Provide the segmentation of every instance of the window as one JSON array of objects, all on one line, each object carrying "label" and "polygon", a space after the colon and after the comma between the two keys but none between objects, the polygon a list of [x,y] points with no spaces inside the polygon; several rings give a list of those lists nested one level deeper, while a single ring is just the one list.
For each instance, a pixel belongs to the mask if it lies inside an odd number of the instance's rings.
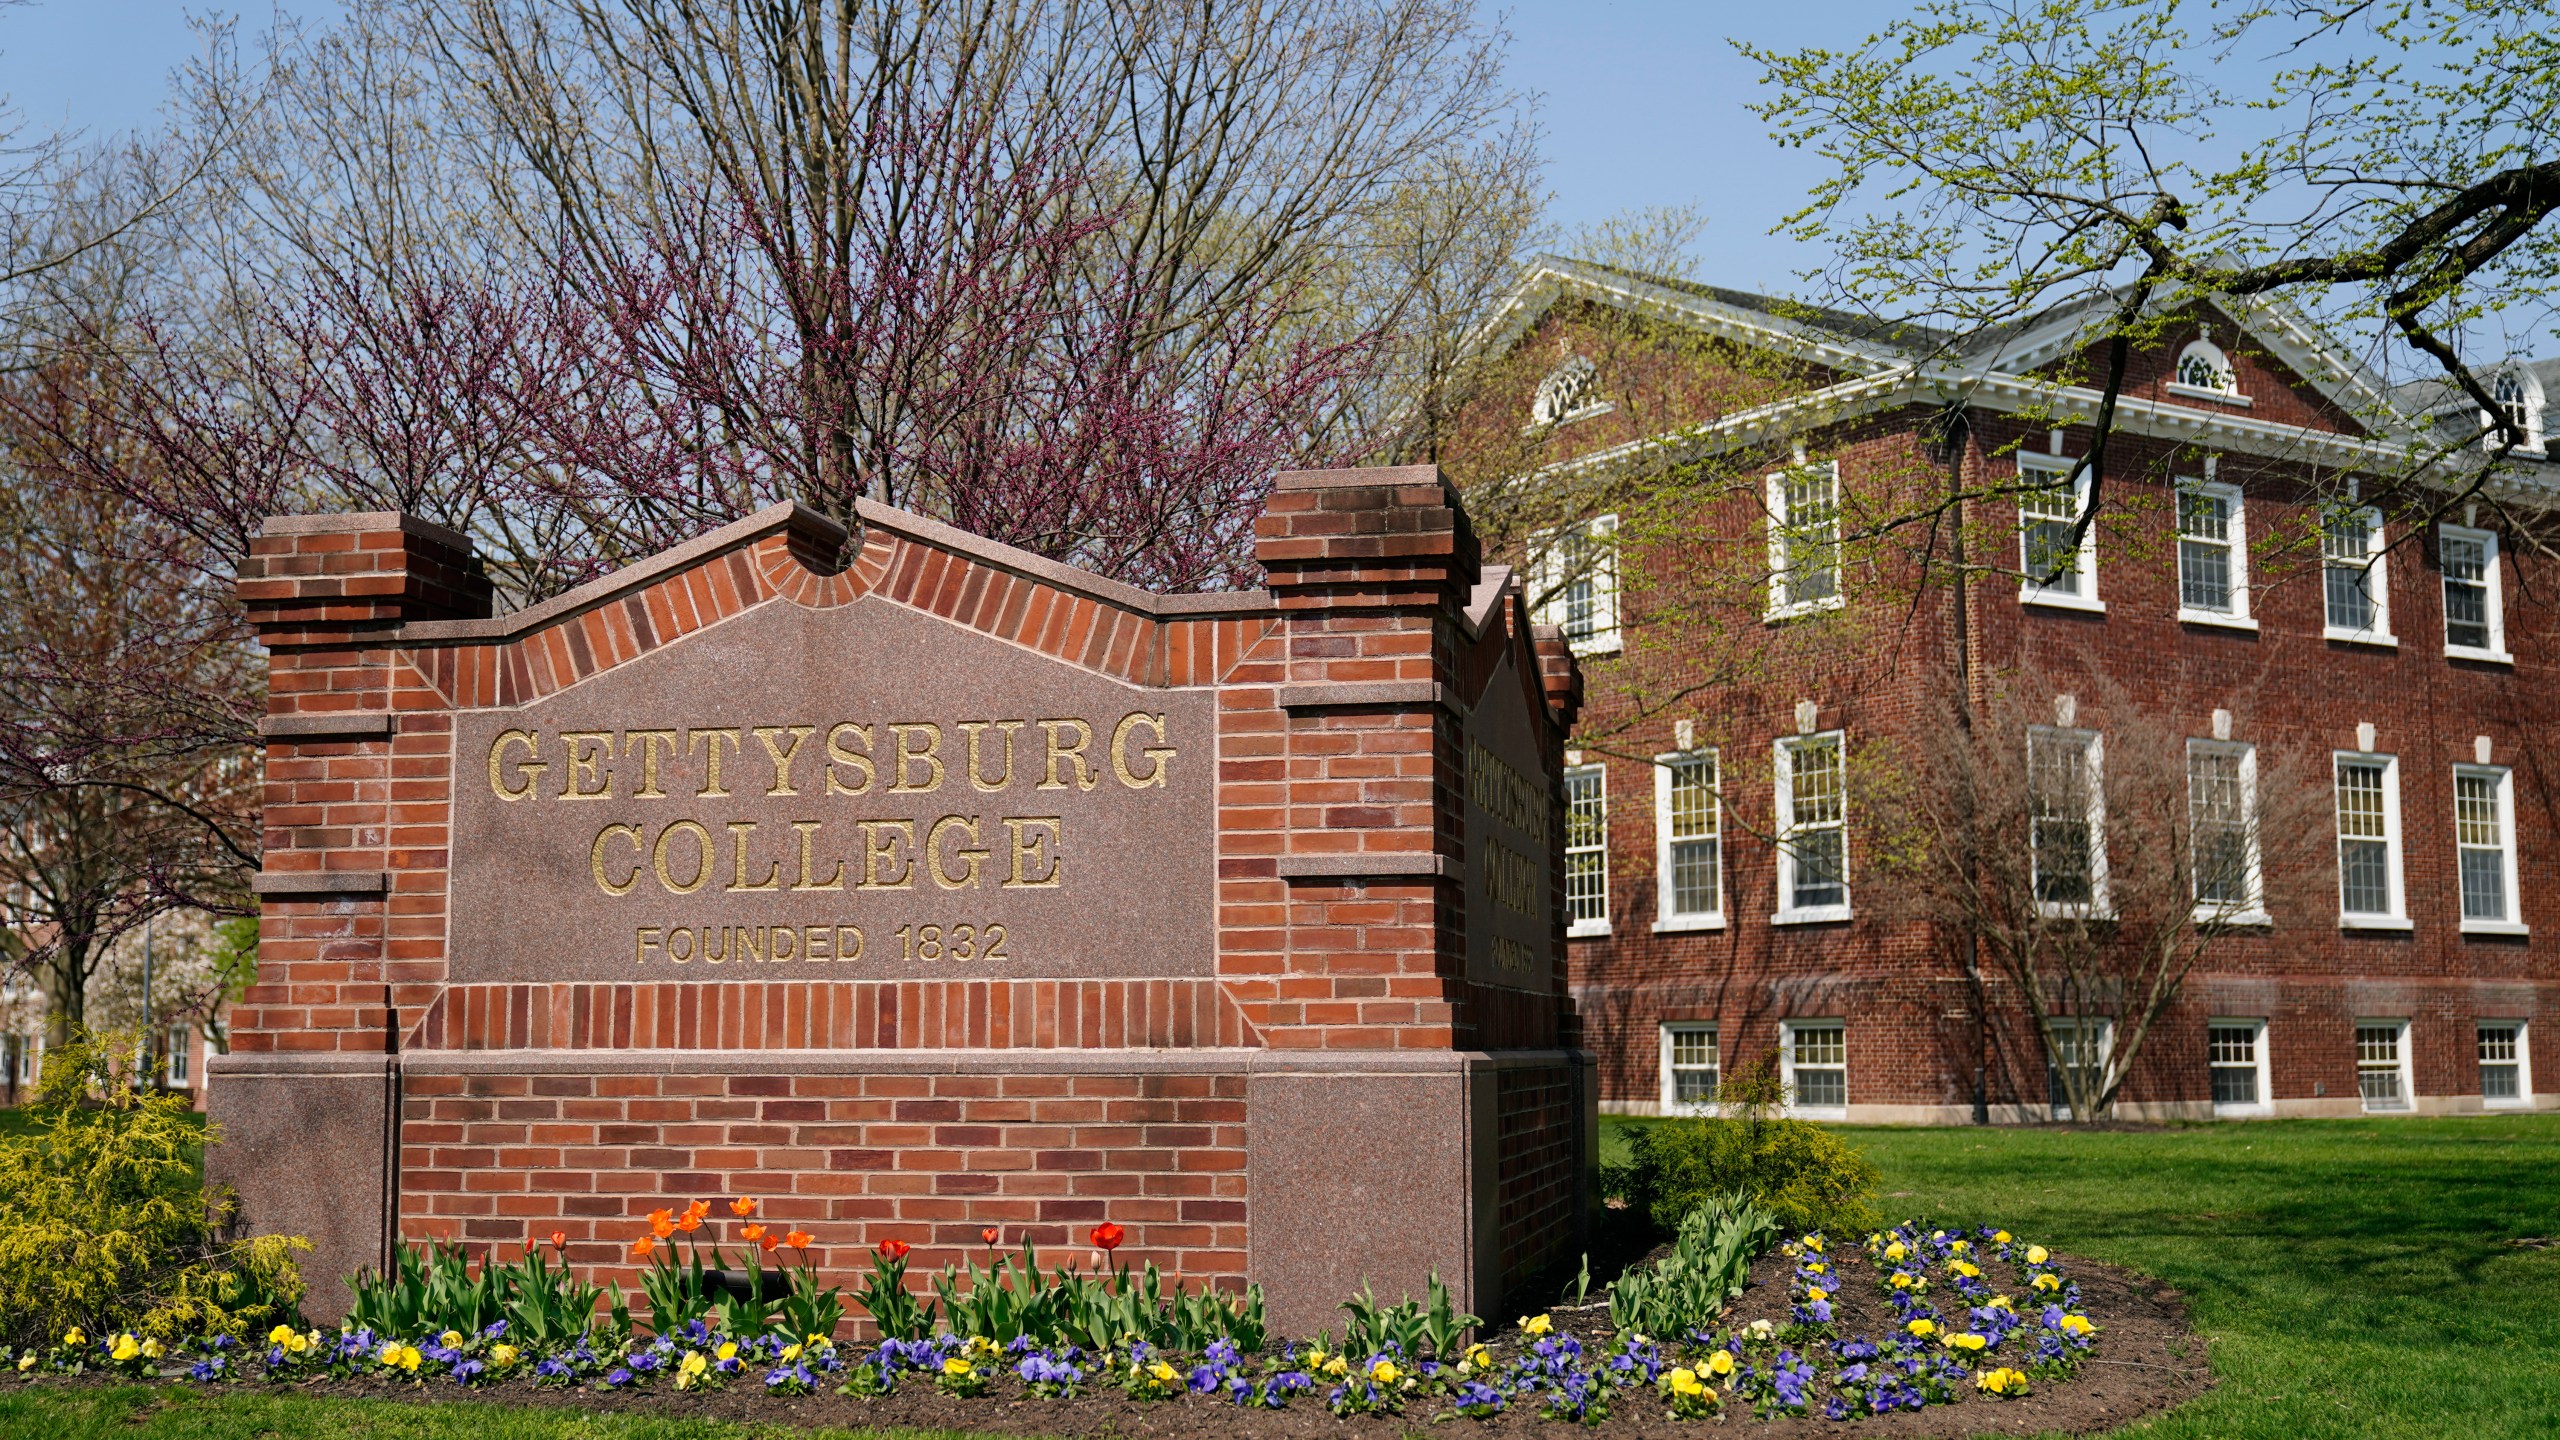
[{"label": "window", "polygon": [[1836,462],[1805,465],[1767,477],[1771,568],[1769,618],[1784,618],[1845,605],[1840,586],[1840,537],[1839,478]]},{"label": "window", "polygon": [[2240,400],[2235,370],[2226,354],[2212,342],[2208,333],[2184,347],[2176,359],[2168,389],[2172,392],[2229,401]]},{"label": "window", "polygon": [[2101,610],[2095,587],[2095,525],[2091,525],[2074,546],[2071,532],[2088,505],[2089,474],[2061,457],[2020,456],[2020,492],[2019,501],[2022,602]]},{"label": "window", "polygon": [[2464,766],[2455,768],[2455,822],[2462,929],[2469,932],[2522,933],[2524,928],[2516,911],[2516,862],[2511,801],[2511,772],[2504,768]]},{"label": "window", "polygon": [[193,1037],[192,1026],[178,1025],[170,1028],[166,1037],[165,1082],[170,1089],[185,1089],[191,1086],[191,1074]]},{"label": "window", "polygon": [[2049,914],[2103,912],[2106,906],[2103,789],[2100,778],[2103,751],[2097,733],[2030,726],[2028,734],[2028,795],[2030,807],[2030,858],[2037,901]]},{"label": "window", "polygon": [[2511,661],[2504,644],[2497,538],[2493,532],[2446,526],[2439,529],[2439,557],[2443,579],[2447,655],[2461,658],[2502,662]]},{"label": "window", "polygon": [[2532,1095],[2524,1021],[2515,1020],[2485,1020],[2478,1023],[2476,1031],[2482,1098],[2487,1106],[2529,1106]]},{"label": "window", "polygon": [[2196,918],[2227,923],[2263,923],[2258,838],[2255,829],[2255,748],[2245,744],[2190,740],[2187,754]]},{"label": "window", "polygon": [[1783,739],[1776,744],[1779,904],[1776,924],[1845,919],[1851,915],[1846,870],[1844,734],[1835,731]]},{"label": "window", "polygon": [[1661,1099],[1666,1110],[1697,1109],[1715,1100],[1720,1079],[1718,1036],[1715,1026],[1699,1024],[1666,1024],[1661,1029],[1662,1063]]},{"label": "window", "polygon": [[2221,482],[2183,482],[2176,493],[2180,592],[2180,621],[2254,627],[2249,617],[2244,511],[2239,487]]},{"label": "window", "polygon": [[1657,929],[1711,928],[1723,924],[1718,753],[1710,750],[1659,756],[1655,767],[1658,907]]},{"label": "window", "polygon": [[[2530,373],[2509,369],[2496,374],[2491,383],[2491,393],[2498,410],[2507,421],[2523,432],[2520,451],[2541,452],[2545,443],[2542,420],[2544,397],[2539,382]],[[2494,452],[2504,447],[2504,437],[2493,427],[2484,438],[2484,446]],[[2484,426],[2494,422],[2484,415]]]},{"label": "window", "polygon": [[2268,1113],[2271,1109],[2263,1019],[2216,1019],[2209,1022],[2207,1040],[2212,1103],[2217,1114]]},{"label": "window", "polygon": [[2324,517],[2322,546],[2324,592],[2326,608],[2326,638],[2363,643],[2393,643],[2389,622],[2382,525],[2378,509],[2337,509]]},{"label": "window", "polygon": [[2396,757],[2341,752],[2334,759],[2342,924],[2349,927],[2406,928],[2402,903],[2399,810]]},{"label": "window", "polygon": [[1604,935],[1609,933],[1607,895],[1607,823],[1604,767],[1598,765],[1573,766],[1564,771],[1566,810],[1565,880],[1569,935]]},{"label": "window", "polygon": [[1786,1022],[1781,1052],[1784,1083],[1793,1108],[1800,1113],[1845,1118],[1847,1104],[1845,1022],[1836,1020]]},{"label": "window", "polygon": [[2369,1112],[2393,1112],[2410,1110],[2413,1086],[2410,1082],[2406,1041],[2407,1024],[2404,1020],[2360,1020],[2355,1029],[2359,1085],[2364,1109]]},{"label": "window", "polygon": [[2111,1039],[2111,1026],[2108,1020],[2064,1017],[2048,1021],[2050,1042],[2047,1048],[2048,1101],[2053,1119],[2075,1118],[2065,1073],[2068,1069],[2089,1101],[2094,1102],[2103,1086]]},{"label": "window", "polygon": [[1613,514],[1542,536],[1537,543],[1533,572],[1537,622],[1558,627],[1576,655],[1611,654],[1621,650],[1618,613],[1617,516]]}]

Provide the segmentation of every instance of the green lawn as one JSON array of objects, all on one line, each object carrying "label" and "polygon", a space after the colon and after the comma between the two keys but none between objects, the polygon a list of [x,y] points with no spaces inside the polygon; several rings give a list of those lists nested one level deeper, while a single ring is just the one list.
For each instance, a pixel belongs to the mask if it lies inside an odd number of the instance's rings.
[{"label": "green lawn", "polygon": [[558,1410],[451,1402],[428,1406],[373,1400],[341,1400],[251,1392],[214,1395],[168,1387],[131,1386],[105,1390],[59,1391],[0,1391],[0,1436],[13,1440],[781,1440],[964,1440],[960,1437],[925,1431],[803,1431],[698,1420],[645,1419]]}]

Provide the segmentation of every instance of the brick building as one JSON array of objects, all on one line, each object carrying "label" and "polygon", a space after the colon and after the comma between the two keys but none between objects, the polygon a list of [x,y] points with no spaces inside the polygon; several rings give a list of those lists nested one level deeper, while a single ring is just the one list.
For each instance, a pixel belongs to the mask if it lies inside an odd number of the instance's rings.
[{"label": "brick building", "polygon": [[[2056,1099],[2048,1049],[1998,976],[1973,978],[1948,927],[1898,911],[1874,854],[1881,815],[1860,814],[1860,766],[1907,735],[1947,692],[2025,674],[2065,677],[2032,744],[2063,747],[2096,775],[2108,730],[2138,713],[2185,736],[2190,824],[2252,807],[2262,765],[2318,778],[2320,857],[2278,905],[2251,838],[2225,878],[2196,880],[2242,918],[2210,948],[2125,1072],[2118,1114],[2175,1117],[2455,1112],[2560,1106],[2560,1038],[2540,1010],[2560,998],[2560,797],[2542,759],[2560,700],[2553,564],[2520,537],[2560,494],[2560,446],[2546,452],[2541,406],[2560,363],[2500,370],[2490,382],[2533,441],[2464,501],[2487,457],[2412,468],[2413,440],[2479,455],[2477,408],[2434,387],[2388,391],[2333,338],[2283,307],[2181,313],[2131,360],[2098,497],[2065,479],[2090,446],[2099,395],[2079,313],[1979,343],[1551,258],[1523,275],[1493,337],[1495,378],[1463,415],[1443,463],[1475,493],[1545,494],[1553,513],[1509,538],[1539,558],[1533,601],[1574,639],[1590,690],[1567,768],[1569,976],[1609,1111],[1658,1114],[1703,1102],[1729,1066],[1774,1051],[1804,1114],[1864,1122],[2043,1119]],[[2113,1010],[2100,1003],[2056,1027],[2112,1042]]]}]

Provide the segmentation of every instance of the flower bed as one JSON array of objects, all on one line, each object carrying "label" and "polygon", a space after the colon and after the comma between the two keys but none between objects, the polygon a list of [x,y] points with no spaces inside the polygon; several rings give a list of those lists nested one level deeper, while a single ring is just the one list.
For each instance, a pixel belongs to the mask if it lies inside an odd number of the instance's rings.
[{"label": "flower bed", "polygon": [[[944,1271],[938,1306],[908,1293],[904,1245],[884,1245],[859,1299],[896,1334],[870,1344],[839,1343],[825,1323],[834,1301],[804,1263],[781,1298],[705,1305],[699,1254],[678,1265],[661,1252],[651,1293],[681,1318],[655,1334],[621,1320],[540,1339],[508,1320],[415,1333],[275,1327],[265,1335],[165,1342],[76,1332],[4,1359],[11,1375],[126,1377],[205,1385],[278,1385],[422,1397],[484,1393],[529,1401],[827,1423],[1082,1434],[1103,1430],[1258,1432],[1467,1421],[1502,1430],[1569,1424],[1652,1431],[1718,1420],[1763,1434],[1813,1428],[1899,1434],[2025,1432],[2119,1424],[2201,1387],[2201,1349],[2176,1360],[2184,1336],[2173,1302],[2132,1277],[2060,1258],[1999,1229],[1962,1231],[1907,1225],[1848,1244],[1809,1234],[1760,1257],[1744,1293],[1717,1322],[1671,1337],[1612,1330],[1605,1299],[1531,1315],[1473,1344],[1443,1296],[1395,1307],[1355,1298],[1345,1339],[1262,1343],[1258,1301],[1184,1296],[1147,1271],[1040,1275],[1036,1264]],[[1122,1326],[1117,1339],[1075,1334],[1092,1326]]]}]

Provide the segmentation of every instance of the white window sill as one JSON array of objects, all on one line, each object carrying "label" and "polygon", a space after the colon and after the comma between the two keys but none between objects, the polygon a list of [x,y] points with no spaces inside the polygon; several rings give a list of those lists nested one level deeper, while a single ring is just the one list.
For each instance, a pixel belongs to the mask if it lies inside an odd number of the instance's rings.
[{"label": "white window sill", "polygon": [[1764,623],[1779,623],[1825,612],[1846,609],[1845,595],[1835,594],[1820,600],[1789,604],[1772,604],[1764,614]]},{"label": "white window sill", "polygon": [[2117,919],[2110,905],[2102,904],[2083,905],[2068,903],[2038,901],[2037,912],[2041,918],[2053,920],[2080,920],[2090,922],[2108,922]]},{"label": "white window sill", "polygon": [[2198,906],[2193,913],[2193,919],[2200,923],[2219,923],[2232,926],[2257,927],[2272,926],[2272,915],[2262,909],[2253,908],[2225,913],[2212,906]]},{"label": "white window sill", "polygon": [[2177,611],[2176,619],[2181,623],[2216,627],[2251,632],[2260,631],[2260,622],[2253,617],[2228,613],[2182,608]]},{"label": "white window sill", "polygon": [[2443,648],[2447,658],[2493,664],[2512,665],[2514,658],[2509,651],[2453,645],[2449,643]]},{"label": "white window sill", "polygon": [[2264,1104],[2246,1105],[2214,1105],[2212,1113],[2216,1119],[2242,1119],[2271,1117],[2273,1113],[2272,1106]]},{"label": "white window sill", "polygon": [[1597,922],[1577,922],[1569,926],[1566,935],[1566,939],[1605,938],[1611,936],[1611,930],[1607,921]]},{"label": "white window sill", "polygon": [[2324,627],[2323,639],[2334,642],[2391,649],[2399,648],[2396,637],[2386,632],[2347,629],[2333,626]]},{"label": "white window sill", "polygon": [[1535,436],[1580,421],[1612,413],[1616,408],[1614,402],[1599,402],[1579,407],[1550,421],[1533,421],[1523,426],[1520,433],[1524,436]]},{"label": "white window sill", "polygon": [[1821,1121],[1845,1122],[1848,1118],[1847,1108],[1793,1107],[1782,1107],[1780,1113],[1787,1118]]},{"label": "white window sill", "polygon": [[1590,656],[1615,655],[1623,649],[1621,638],[1614,630],[1577,639],[1567,638],[1568,647],[1575,656]]},{"label": "white window sill", "polygon": [[2404,1102],[2396,1105],[2382,1106],[2365,1105],[2362,1113],[2369,1115],[2410,1115],[2414,1113],[2414,1107]]},{"label": "white window sill", "polygon": [[2530,926],[2522,922],[2466,919],[2460,922],[2459,930],[2462,934],[2522,937],[2530,934]]},{"label": "white window sill", "polygon": [[2106,604],[2101,600],[2069,593],[2027,586],[2022,587],[2019,598],[2024,605],[2102,614],[2106,612]]},{"label": "white window sill", "polygon": [[1843,904],[1781,911],[1770,916],[1768,923],[1774,926],[1787,926],[1846,922],[1853,918],[1852,906]]},{"label": "white window sill", "polygon": [[1726,928],[1726,919],[1721,913],[1710,915],[1682,916],[1662,918],[1653,923],[1650,930],[1655,934],[1670,934],[1718,931]]},{"label": "white window sill", "polygon": [[2392,916],[2342,915],[2338,921],[2339,929],[2353,931],[2411,931],[2414,923],[2406,917]]},{"label": "white window sill", "polygon": [[2178,381],[2165,381],[2163,387],[2166,393],[2186,398],[2201,399],[2239,408],[2252,408],[2253,401],[2249,397],[2235,392],[2218,390],[2186,384]]},{"label": "white window sill", "polygon": [[2534,1103],[2530,1098],[2519,1098],[2483,1099],[2483,1108],[2487,1110],[2512,1111],[2528,1111],[2534,1109]]}]

